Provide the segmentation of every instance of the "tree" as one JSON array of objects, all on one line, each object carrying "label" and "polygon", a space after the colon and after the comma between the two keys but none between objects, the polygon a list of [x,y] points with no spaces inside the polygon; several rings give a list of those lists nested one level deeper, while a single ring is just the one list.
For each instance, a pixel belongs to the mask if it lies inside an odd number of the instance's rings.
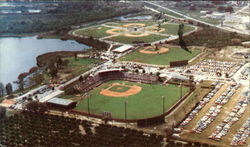
[{"label": "tree", "polygon": [[225,11],[225,7],[223,6],[219,6],[218,9],[218,11],[223,12],[221,11]]},{"label": "tree", "polygon": [[12,84],[10,83],[8,83],[5,88],[6,88],[6,91],[7,95],[12,95],[13,89],[12,88]]},{"label": "tree", "polygon": [[184,42],[183,37],[184,25],[182,22],[179,26],[178,34],[179,38],[179,44],[181,48],[189,52],[190,52],[187,47],[185,41]]},{"label": "tree", "polygon": [[0,82],[0,97],[4,96],[5,90],[3,83]]},{"label": "tree", "polygon": [[49,72],[48,70],[49,75],[53,78],[57,77],[58,70],[57,69],[54,63],[51,63],[48,67]]},{"label": "tree", "polygon": [[195,5],[193,5],[189,7],[189,10],[193,10],[191,11],[197,10]]},{"label": "tree", "polygon": [[155,51],[158,51],[159,49],[158,45],[156,43],[155,45]]},{"label": "tree", "polygon": [[82,82],[83,82],[83,79],[82,74],[79,78],[79,81]]},{"label": "tree", "polygon": [[225,12],[230,12],[230,13],[234,12],[234,10],[232,6],[229,6],[225,8]]},{"label": "tree", "polygon": [[30,76],[30,80],[34,83],[31,84],[37,85],[43,82],[44,78],[44,76],[43,75],[38,73],[39,74],[36,74],[31,77]]},{"label": "tree", "polygon": [[158,22],[157,31],[158,33],[160,31],[161,27],[161,22]]},{"label": "tree", "polygon": [[13,83],[18,84],[19,89],[21,92],[24,88],[24,78],[28,76],[30,74],[26,72],[19,74],[18,79],[19,80]]},{"label": "tree", "polygon": [[77,61],[77,53],[74,53],[75,61]]},{"label": "tree", "polygon": [[62,67],[63,62],[62,58],[59,56],[58,55],[56,63],[57,67],[57,68],[61,68],[61,65]]},{"label": "tree", "polygon": [[46,105],[47,104],[36,102],[38,101],[33,101],[29,103],[26,105],[26,110],[29,111],[37,113],[43,113],[47,111],[48,111],[48,109]]},{"label": "tree", "polygon": [[0,107],[0,119],[5,117],[6,113],[6,108],[1,106]]},{"label": "tree", "polygon": [[31,68],[30,68],[29,72],[30,74],[35,72],[39,69],[37,68],[39,67],[35,66]]},{"label": "tree", "polygon": [[62,62],[62,66],[67,66],[69,64],[69,60],[63,60]]}]

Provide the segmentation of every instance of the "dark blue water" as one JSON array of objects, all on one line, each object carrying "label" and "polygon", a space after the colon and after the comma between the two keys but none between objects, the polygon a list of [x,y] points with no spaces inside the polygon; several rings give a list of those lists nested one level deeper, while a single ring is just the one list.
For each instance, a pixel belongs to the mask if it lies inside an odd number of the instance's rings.
[{"label": "dark blue water", "polygon": [[23,72],[27,72],[31,67],[36,66],[36,58],[37,56],[48,52],[59,51],[78,51],[87,49],[89,47],[71,40],[63,41],[59,39],[37,39],[36,36],[32,36],[34,37],[23,37],[19,38],[11,37],[4,37],[0,38],[0,80],[3,84],[7,84],[8,82],[12,82],[16,80],[18,75]]}]

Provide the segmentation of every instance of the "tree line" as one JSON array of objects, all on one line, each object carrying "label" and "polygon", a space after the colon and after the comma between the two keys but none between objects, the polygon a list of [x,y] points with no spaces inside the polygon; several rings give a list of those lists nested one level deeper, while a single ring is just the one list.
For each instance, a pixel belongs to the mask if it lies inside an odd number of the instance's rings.
[{"label": "tree line", "polygon": [[13,94],[13,90],[12,85],[13,84],[9,83],[4,86],[4,85],[1,81],[0,83],[0,97],[3,97],[6,93],[8,95],[12,95]]}]

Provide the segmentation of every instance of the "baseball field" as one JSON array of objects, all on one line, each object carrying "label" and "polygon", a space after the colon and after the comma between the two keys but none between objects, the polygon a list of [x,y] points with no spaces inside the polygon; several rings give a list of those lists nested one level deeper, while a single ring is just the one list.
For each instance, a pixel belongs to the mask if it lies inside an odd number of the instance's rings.
[{"label": "baseball field", "polygon": [[[156,51],[154,46],[149,46],[151,47],[144,47],[137,50],[119,59],[121,61],[130,61],[143,63],[159,65],[168,65],[171,61],[186,60],[190,60],[201,52],[199,49],[190,49],[191,51],[191,53],[188,52],[180,48],[171,48],[171,47],[166,49],[166,47],[161,47],[157,50]],[[164,52],[163,49],[161,49],[162,48],[164,48]]]},{"label": "baseball field", "polygon": [[[135,22],[131,21],[132,22],[109,22],[104,24],[82,28],[75,30],[71,31],[72,35],[80,37],[91,37],[98,38],[115,42],[129,44],[139,42],[149,43],[160,40],[168,38],[171,35],[177,35],[179,24],[175,23],[165,23],[161,24],[158,28],[158,22],[148,21]],[[189,32],[195,29],[195,28],[191,26],[185,25],[184,29],[184,33]]]},{"label": "baseball field", "polygon": [[95,26],[87,28],[82,28],[74,31],[73,33],[76,35],[80,35],[88,37],[92,37],[91,36],[95,38],[99,38],[107,36],[108,36],[110,35],[106,33],[106,31],[112,29],[112,28],[101,26]]},{"label": "baseball field", "polygon": [[[151,117],[159,115],[163,113],[163,108],[164,106],[164,112],[168,111],[180,98],[180,94],[181,88],[175,85],[166,85],[168,86],[157,84],[144,84],[132,82],[118,80],[114,80],[105,83],[94,89],[89,92],[89,96],[80,102],[75,109],[79,111],[88,112],[88,99],[89,101],[89,105],[90,113],[98,114],[102,114],[102,112],[111,112],[113,118],[118,118],[125,119],[125,101],[127,104],[127,119],[139,119]],[[182,87],[182,95],[186,94],[190,89],[186,87]]]}]

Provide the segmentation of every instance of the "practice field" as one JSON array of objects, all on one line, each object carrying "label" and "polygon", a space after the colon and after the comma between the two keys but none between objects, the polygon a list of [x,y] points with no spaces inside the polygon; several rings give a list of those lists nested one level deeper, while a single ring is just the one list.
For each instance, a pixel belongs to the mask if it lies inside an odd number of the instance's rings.
[{"label": "practice field", "polygon": [[[80,37],[87,37],[102,38],[102,39],[121,43],[125,43],[129,44],[134,43],[138,43],[142,42],[145,43],[149,43],[160,40],[168,38],[171,35],[177,35],[178,30],[179,28],[179,24],[175,23],[167,23],[161,24],[158,28],[158,24],[157,22],[149,21],[140,21],[136,22],[130,21],[132,22],[110,22],[100,25],[98,25],[86,28],[82,28],[72,31],[72,35]],[[191,31],[195,29],[195,28],[191,26],[185,25],[184,28],[184,33],[190,32]]]},{"label": "practice field", "polygon": [[101,26],[94,26],[92,27],[79,29],[74,31],[73,32],[74,35],[79,35],[86,36],[90,37],[91,36],[95,38],[102,38],[100,37],[110,36],[110,34],[107,34],[106,31],[112,29],[112,28]]},{"label": "practice field", "polygon": [[[124,119],[125,115],[125,101],[127,101],[127,119],[139,119],[151,117],[159,115],[163,113],[163,101],[162,96],[166,97],[165,98],[165,111],[167,111],[179,100],[180,96],[180,87],[173,85],[164,86],[159,84],[144,84],[125,81],[116,80],[110,81],[105,83],[89,92],[89,103],[90,113],[98,114],[102,114],[102,112],[111,112],[113,118],[119,118]],[[88,104],[86,98],[79,103],[75,109],[81,111],[88,112]],[[182,87],[182,91],[183,95],[189,91],[189,88],[185,87]],[[118,96],[122,94],[124,96]]]},{"label": "practice field", "polygon": [[[185,60],[189,60],[191,59],[200,53],[201,51],[198,49],[191,50],[191,53],[188,52],[180,48],[169,48],[167,52],[163,53],[153,54],[148,54],[140,52],[140,50],[144,50],[144,48],[141,48],[119,59],[121,61],[130,61],[143,63],[159,65],[167,65],[172,61]],[[153,46],[152,48],[154,48]],[[160,46],[159,48],[161,48]]]}]

